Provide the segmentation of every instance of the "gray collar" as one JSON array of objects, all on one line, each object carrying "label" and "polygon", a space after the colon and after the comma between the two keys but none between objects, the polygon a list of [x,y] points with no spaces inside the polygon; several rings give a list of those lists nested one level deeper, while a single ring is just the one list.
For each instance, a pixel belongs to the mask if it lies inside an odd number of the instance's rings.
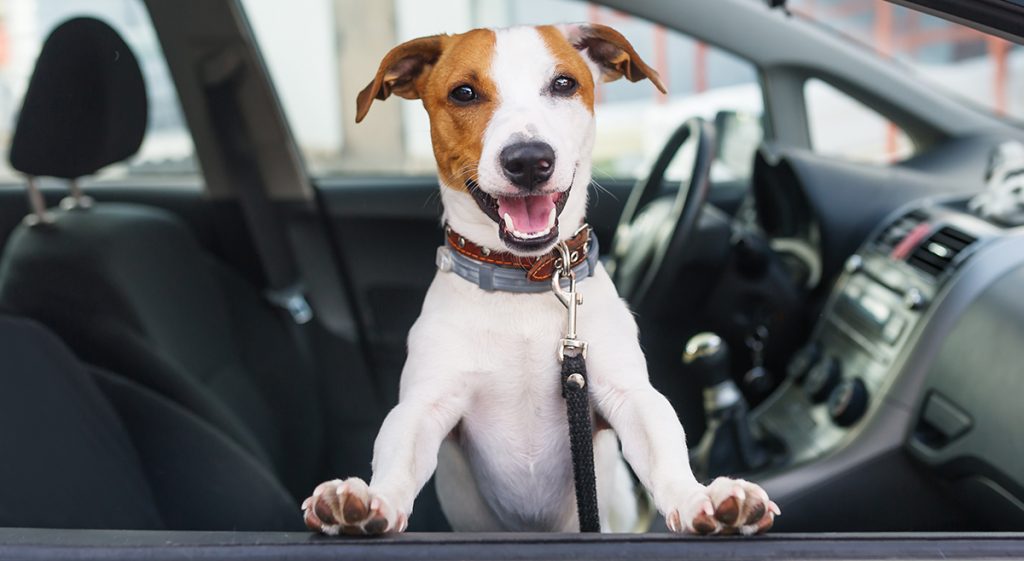
[{"label": "gray collar", "polygon": [[[519,293],[536,293],[552,291],[551,281],[535,281],[527,279],[527,271],[494,265],[478,261],[453,250],[446,241],[445,245],[439,247],[436,256],[436,264],[439,271],[445,273],[451,272],[489,292],[496,291]],[[573,270],[578,281],[585,279],[594,273],[598,262],[599,250],[597,237],[591,232],[589,240],[589,250],[586,259],[576,266]],[[564,279],[563,283],[568,287],[568,279]]]}]

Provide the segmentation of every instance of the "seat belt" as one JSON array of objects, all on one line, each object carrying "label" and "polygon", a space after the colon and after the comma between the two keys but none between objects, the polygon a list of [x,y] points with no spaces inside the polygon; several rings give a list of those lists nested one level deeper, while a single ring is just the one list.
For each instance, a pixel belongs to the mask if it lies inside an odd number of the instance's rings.
[{"label": "seat belt", "polygon": [[[306,325],[313,319],[314,313],[305,296],[306,288],[292,250],[285,224],[267,193],[247,132],[238,94],[241,84],[243,65],[238,65],[229,75],[218,81],[205,85],[205,94],[214,131],[222,148],[227,170],[235,185],[240,204],[264,274],[267,286],[264,295],[271,304],[284,312],[294,326]],[[306,337],[296,331],[296,339],[302,349],[307,349]]]},{"label": "seat belt", "polygon": [[[316,371],[321,371],[320,363],[312,346],[313,334],[310,330],[315,314],[318,326],[335,336],[351,340],[369,363],[372,354],[362,333],[356,304],[344,290],[344,280],[327,274],[306,273],[322,258],[319,253],[324,241],[312,233],[308,224],[302,223],[291,225],[279,213],[279,207],[269,198],[267,186],[259,170],[257,149],[252,144],[250,132],[242,107],[240,94],[245,83],[247,66],[229,53],[210,61],[210,66],[201,78],[211,126],[221,149],[228,177],[233,184],[265,278],[266,286],[264,297],[279,311],[304,363]],[[314,300],[321,308],[317,314],[307,300],[307,294],[315,294]]]}]

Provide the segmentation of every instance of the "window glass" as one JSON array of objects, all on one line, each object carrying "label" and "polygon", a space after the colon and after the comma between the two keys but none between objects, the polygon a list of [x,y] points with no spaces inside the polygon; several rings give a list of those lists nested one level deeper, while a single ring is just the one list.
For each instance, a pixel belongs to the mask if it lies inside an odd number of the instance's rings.
[{"label": "window glass", "polygon": [[952,95],[965,98],[998,114],[1024,119],[1024,47],[968,27],[887,2],[871,0],[789,0],[787,7],[798,15],[815,21],[860,43],[884,56],[891,57],[922,79],[938,86]]},{"label": "window glass", "polygon": [[821,154],[850,160],[874,163],[888,163],[902,160],[910,156],[914,149],[912,142],[904,131],[873,110],[822,80],[812,79],[806,82],[804,91],[812,149]]},{"label": "window glass", "polygon": [[[101,176],[110,177],[141,174],[191,173],[195,171],[194,150],[190,134],[184,122],[176,92],[148,13],[140,0],[0,0],[0,138],[6,155],[14,129],[18,112],[37,57],[44,41],[52,30],[67,19],[80,16],[96,17],[114,27],[129,45],[138,59],[145,79],[149,101],[149,120],[147,133],[139,153],[126,164],[110,166],[101,172]],[[4,156],[0,161],[0,181],[8,182],[21,181]]]},{"label": "window glass", "polygon": [[[597,94],[597,137],[594,154],[595,178],[634,177],[645,171],[675,127],[694,114],[713,120],[722,109],[751,116],[759,124],[763,103],[755,67],[727,53],[660,26],[585,2],[570,0],[385,0],[370,2],[355,0],[242,0],[309,170],[316,175],[355,173],[432,174],[434,168],[427,115],[418,101],[393,100],[374,106],[371,117],[357,127],[352,113],[356,94],[370,81],[382,56],[397,43],[423,35],[460,32],[477,27],[500,27],[521,24],[591,21],[609,25],[621,31],[649,64],[658,70],[668,87],[669,95],[659,94],[651,84],[620,81],[600,85]],[[716,166],[716,174],[728,176],[736,166]]]}]

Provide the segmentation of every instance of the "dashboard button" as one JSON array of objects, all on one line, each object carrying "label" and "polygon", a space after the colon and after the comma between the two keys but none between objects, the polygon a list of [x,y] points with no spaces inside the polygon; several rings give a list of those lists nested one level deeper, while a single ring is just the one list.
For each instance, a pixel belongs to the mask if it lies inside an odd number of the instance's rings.
[{"label": "dashboard button", "polygon": [[841,366],[838,360],[833,357],[826,357],[816,363],[807,375],[803,385],[806,394],[813,403],[821,403],[825,401],[841,379]]},{"label": "dashboard button", "polygon": [[919,310],[923,308],[927,302],[926,298],[918,288],[910,287],[904,293],[903,302],[907,309],[912,310]]},{"label": "dashboard button", "polygon": [[850,378],[842,382],[834,388],[828,400],[828,412],[835,423],[840,426],[847,427],[857,422],[866,412],[868,405],[868,392],[865,384],[861,378]]},{"label": "dashboard button", "polygon": [[860,255],[854,254],[849,257],[844,264],[844,268],[846,272],[851,274],[860,271],[863,267],[864,264],[863,259]]},{"label": "dashboard button", "polygon": [[843,293],[850,301],[855,302],[860,299],[863,294],[863,288],[857,284],[852,283],[848,283],[844,289]]},{"label": "dashboard button", "polygon": [[882,336],[887,343],[892,344],[896,342],[902,334],[904,329],[906,326],[906,320],[899,316],[893,316],[886,324],[882,331]]}]

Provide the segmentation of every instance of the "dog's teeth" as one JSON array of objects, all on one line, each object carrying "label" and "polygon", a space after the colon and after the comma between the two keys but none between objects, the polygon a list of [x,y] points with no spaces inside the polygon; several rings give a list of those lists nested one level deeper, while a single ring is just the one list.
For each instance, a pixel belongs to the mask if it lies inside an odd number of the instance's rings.
[{"label": "dog's teeth", "polygon": [[505,213],[503,217],[506,229],[510,231],[515,232],[514,222],[511,217],[509,213]]},{"label": "dog's teeth", "polygon": [[548,230],[554,227],[557,217],[557,212],[555,208],[552,208],[549,214],[548,223]]},{"label": "dog's teeth", "polygon": [[516,230],[512,230],[512,235],[517,238],[522,239],[532,239],[541,237],[549,232],[546,231],[527,233],[521,232]]}]

